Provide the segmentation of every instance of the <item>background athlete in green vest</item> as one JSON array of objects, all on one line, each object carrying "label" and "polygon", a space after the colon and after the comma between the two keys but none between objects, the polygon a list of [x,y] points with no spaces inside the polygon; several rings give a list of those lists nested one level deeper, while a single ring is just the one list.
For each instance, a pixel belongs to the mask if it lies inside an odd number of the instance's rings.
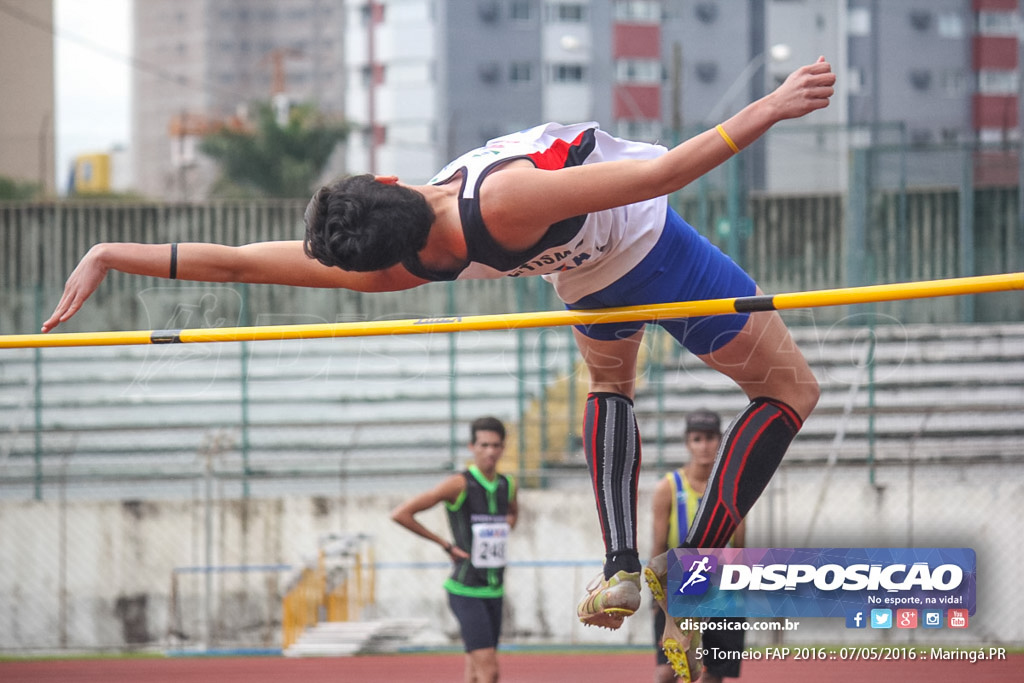
[{"label": "background athlete in green vest", "polygon": [[[682,546],[708,483],[722,436],[719,414],[706,410],[697,410],[687,415],[685,441],[689,456],[686,465],[665,475],[655,487],[653,502],[653,539],[652,556],[660,555],[670,549]],[[735,652],[744,650],[744,630],[707,629],[702,635],[704,649],[714,652]],[[657,653],[657,665],[654,678],[655,683],[672,683],[678,678],[661,647],[665,627],[665,613],[655,603],[654,636]],[[700,679],[701,683],[719,683],[723,678],[740,676],[740,659],[720,659],[708,654],[703,660],[704,672]],[[733,535],[730,546],[744,547],[745,523],[741,521]],[[743,623],[743,618],[716,620],[723,622]]]},{"label": "background athlete in green vest", "polygon": [[[496,651],[500,634],[504,591],[503,574],[506,563],[507,536],[516,523],[518,510],[515,483],[511,476],[497,473],[497,465],[505,447],[505,426],[494,417],[480,417],[471,424],[469,449],[473,455],[473,463],[463,472],[450,476],[435,487],[404,502],[392,512],[392,519],[416,534],[436,543],[444,549],[454,564],[452,574],[445,583],[451,609],[459,623],[467,655],[464,679],[467,683],[490,683],[500,680]],[[415,519],[416,514],[442,502],[446,505],[453,541],[431,531]]]}]

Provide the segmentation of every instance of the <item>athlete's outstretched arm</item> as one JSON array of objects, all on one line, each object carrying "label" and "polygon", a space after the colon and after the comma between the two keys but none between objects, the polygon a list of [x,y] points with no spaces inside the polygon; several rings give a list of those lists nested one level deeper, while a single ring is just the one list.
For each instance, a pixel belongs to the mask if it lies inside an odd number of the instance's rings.
[{"label": "athlete's outstretched arm", "polygon": [[204,243],[182,243],[175,246],[176,254],[172,257],[172,244],[104,243],[92,247],[68,278],[62,297],[49,319],[43,323],[42,332],[48,332],[72,317],[97,288],[110,270],[153,277],[170,278],[174,260],[174,278],[193,281],[255,283],[327,288],[344,288],[359,291],[395,291],[414,287],[426,282],[410,274],[399,265],[381,271],[353,272],[326,266],[306,256],[301,241],[278,241],[257,243],[236,247]]},{"label": "athlete's outstretched arm", "polygon": [[481,193],[481,209],[492,232],[514,231],[520,234],[524,231],[543,233],[551,224],[569,217],[622,206],[668,194],[681,188],[728,160],[735,152],[751,144],[778,122],[802,116],[827,106],[834,91],[835,76],[822,56],[817,62],[798,68],[776,90],[748,106],[718,126],[689,139],[655,159],[615,161],[578,166],[553,171],[521,166],[488,176]]},{"label": "athlete's outstretched arm", "polygon": [[429,509],[443,502],[454,503],[465,489],[465,479],[460,473],[447,478],[432,489],[419,494],[407,500],[394,509],[391,514],[391,519],[405,528],[422,537],[437,544],[445,549],[447,553],[455,559],[467,559],[469,554],[452,544],[443,537],[427,528],[416,519],[416,514]]}]

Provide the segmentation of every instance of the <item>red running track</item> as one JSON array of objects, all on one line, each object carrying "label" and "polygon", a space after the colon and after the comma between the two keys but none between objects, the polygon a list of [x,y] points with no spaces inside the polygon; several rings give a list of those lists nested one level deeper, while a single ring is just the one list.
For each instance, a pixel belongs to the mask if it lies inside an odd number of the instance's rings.
[{"label": "red running track", "polygon": [[[459,654],[400,655],[294,659],[279,657],[48,660],[0,662],[0,681],[7,683],[277,683],[284,681],[299,683],[360,683],[364,682],[457,683],[462,680],[463,656]],[[1024,654],[1012,654],[1005,660],[981,661],[973,664],[965,660],[941,661],[744,661],[741,679],[763,683],[787,683],[807,681],[827,681],[837,683],[862,683],[866,680],[939,683],[1001,683],[1024,680]],[[626,683],[651,681],[653,673],[653,654],[637,652],[621,653],[585,652],[561,653],[507,652],[500,654],[502,683]]]}]

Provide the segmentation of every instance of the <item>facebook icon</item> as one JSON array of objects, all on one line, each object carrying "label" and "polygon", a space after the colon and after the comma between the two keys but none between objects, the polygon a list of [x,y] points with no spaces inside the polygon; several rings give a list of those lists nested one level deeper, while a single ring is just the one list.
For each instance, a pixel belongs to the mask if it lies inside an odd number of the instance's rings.
[{"label": "facebook icon", "polygon": [[849,628],[858,628],[856,629],[866,628],[866,618],[865,613],[862,609],[857,611],[847,612],[846,617],[846,627]]}]

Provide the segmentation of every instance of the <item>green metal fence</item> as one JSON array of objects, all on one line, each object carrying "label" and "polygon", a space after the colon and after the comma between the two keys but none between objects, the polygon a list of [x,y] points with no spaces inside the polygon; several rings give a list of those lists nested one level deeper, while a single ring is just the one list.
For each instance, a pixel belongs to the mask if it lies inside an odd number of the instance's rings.
[{"label": "green metal fence", "polygon": [[[145,349],[53,349],[0,351],[0,554],[18,561],[0,562],[0,612],[7,615],[0,650],[128,649],[177,642],[175,607],[201,596],[214,607],[215,643],[245,646],[275,644],[280,587],[273,581],[209,579],[215,566],[280,566],[298,561],[323,530],[352,529],[379,537],[381,552],[436,559],[429,544],[413,545],[386,517],[398,500],[462,464],[467,420],[485,411],[499,414],[512,428],[507,458],[524,483],[518,557],[542,563],[601,556],[579,439],[579,402],[587,389],[567,328],[423,337],[408,348],[372,340],[157,347]],[[1014,534],[992,521],[1019,519],[1024,360],[1024,297],[1016,293],[905,302],[786,315],[825,388],[821,402],[750,520],[753,543],[764,545],[975,546],[989,587],[1013,585]],[[1017,149],[911,148],[886,143],[850,153],[843,189],[808,193],[755,191],[746,154],[672,198],[685,218],[744,265],[768,293],[1024,270]],[[0,204],[0,334],[33,333],[55,304],[67,275],[91,244],[105,240],[246,242],[301,237],[302,202],[213,202],[196,204],[55,202]],[[552,290],[540,278],[430,285],[411,292],[379,294],[171,282],[112,274],[65,331],[298,323],[558,309]],[[724,415],[741,409],[744,397],[656,334],[649,334],[637,410],[645,441],[640,538],[645,543],[650,485],[681,458],[681,427],[686,410],[710,406]],[[978,640],[1020,645],[1019,594],[979,589],[979,614],[970,633]],[[580,627],[568,601],[549,620],[551,642],[574,642]],[[577,580],[548,568],[531,572],[540,586],[564,586]],[[408,582],[392,582],[403,594],[380,602],[410,615]],[[191,588],[167,580],[182,565],[202,568]],[[441,603],[413,605],[412,614],[446,614]],[[436,579],[417,575],[416,595],[430,595]],[[535,609],[514,610],[527,629],[535,628]],[[938,169],[954,183],[925,182],[922,174]],[[827,638],[811,629],[801,642],[821,643]],[[209,612],[190,626],[211,630]],[[527,576],[509,579],[523,597]],[[634,642],[649,642],[649,625],[642,626]]]},{"label": "green metal fence", "polygon": [[[743,154],[672,198],[674,206],[706,236],[736,258],[769,293],[1024,270],[1024,234],[1016,148],[984,149],[972,146],[915,149],[886,143],[852,150],[848,157],[846,189],[833,192],[785,193],[750,190],[751,161]],[[65,277],[92,244],[102,241],[205,241],[235,244],[274,239],[300,239],[303,202],[282,201],[179,203],[97,203],[81,202],[0,203],[0,331],[6,334],[35,332],[59,298]],[[252,285],[205,286],[112,273],[79,315],[61,330],[140,329],[323,322],[558,309],[561,305],[541,278],[433,284],[408,292],[372,294]],[[564,462],[578,445],[571,430],[585,383],[574,363],[567,329],[546,334],[514,334],[515,362],[507,370],[517,376],[514,418],[518,442]],[[864,306],[872,320],[901,324],[928,323],[1012,322],[1024,320],[1024,296],[1007,293]],[[36,351],[30,378],[2,384],[9,415],[32,415],[31,420],[11,417],[0,436],[10,443],[12,432],[34,435],[33,457],[40,462],[47,451],[44,435],[58,366],[53,356]],[[461,447],[460,402],[467,378],[459,376],[455,336],[444,341],[446,393],[430,400],[447,403],[446,449],[452,460]],[[249,451],[251,351],[243,343],[238,352],[236,378],[243,454]],[[833,324],[854,317],[845,309],[817,309],[812,316],[788,315],[791,324]],[[921,187],[921,173],[931,167],[959,180],[959,185]],[[561,381],[568,399],[556,402],[552,387]],[[663,347],[653,335],[648,342],[652,355]],[[659,444],[666,426],[655,428]],[[551,414],[565,416],[554,427]]]}]

